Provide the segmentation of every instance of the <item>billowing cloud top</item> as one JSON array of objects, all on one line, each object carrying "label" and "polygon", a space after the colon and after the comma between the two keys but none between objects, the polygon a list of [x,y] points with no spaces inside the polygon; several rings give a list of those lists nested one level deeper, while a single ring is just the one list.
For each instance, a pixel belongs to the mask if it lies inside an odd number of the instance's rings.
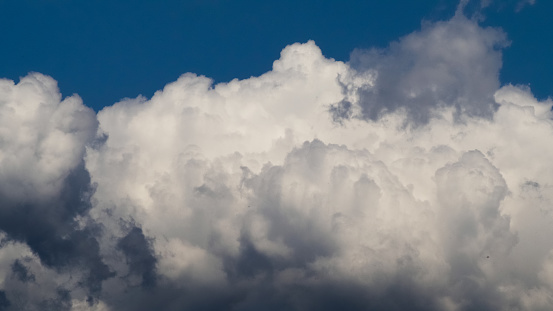
[{"label": "billowing cloud top", "polygon": [[314,42],[287,46],[270,71],[258,77],[214,85],[209,78],[186,73],[149,99],[141,97],[123,100],[94,114],[76,95],[63,100],[53,79],[35,72],[17,83],[0,79],[0,300],[0,310],[336,310],[545,310],[553,308],[553,246],[552,207],[553,165],[549,164],[553,149],[552,101],[538,102],[527,87],[507,85],[500,88],[501,48],[507,46],[506,35],[497,29],[485,28],[459,14],[449,21],[430,24],[381,50],[355,51],[349,64],[325,58]]}]

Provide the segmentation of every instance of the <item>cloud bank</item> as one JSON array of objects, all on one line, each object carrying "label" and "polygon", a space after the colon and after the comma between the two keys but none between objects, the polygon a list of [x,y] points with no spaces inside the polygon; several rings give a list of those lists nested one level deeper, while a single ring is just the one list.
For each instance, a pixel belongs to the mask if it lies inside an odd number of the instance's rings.
[{"label": "cloud bank", "polygon": [[549,310],[553,305],[552,166],[553,143],[552,100],[538,102],[526,86],[500,85],[501,49],[507,45],[506,35],[499,29],[483,28],[459,14],[448,21],[434,23],[391,44],[387,50],[356,50],[348,64],[326,58],[314,42],[287,46],[270,71],[260,76],[214,85],[207,77],[185,74],[149,99],[142,97],[123,100],[95,114],[76,95],[62,99],[54,79],[34,72],[17,83],[0,79],[0,310],[368,310]]}]

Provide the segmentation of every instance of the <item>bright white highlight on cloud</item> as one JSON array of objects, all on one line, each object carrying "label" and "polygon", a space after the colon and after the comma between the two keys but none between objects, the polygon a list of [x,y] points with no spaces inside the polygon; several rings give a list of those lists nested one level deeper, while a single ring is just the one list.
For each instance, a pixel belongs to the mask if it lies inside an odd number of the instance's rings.
[{"label": "bright white highlight on cloud", "polygon": [[25,77],[16,85],[11,80],[0,80],[0,104],[2,108],[0,116],[0,166],[2,170],[0,180],[0,189],[2,196],[16,199],[31,198],[42,199],[46,196],[55,195],[60,189],[60,185],[71,169],[75,167],[82,159],[84,152],[84,146],[94,137],[97,125],[97,121],[92,110],[84,106],[81,99],[75,95],[62,100],[58,90],[56,81],[49,77],[34,73]]},{"label": "bright white highlight on cloud", "polygon": [[[0,186],[3,198],[22,201],[30,196],[61,196],[63,179],[83,160],[95,190],[89,211],[75,215],[82,233],[100,223],[97,235],[99,259],[112,271],[88,287],[92,300],[72,281],[60,277],[57,287],[67,286],[72,300],[44,292],[44,298],[77,310],[144,310],[155,308],[248,310],[268,306],[278,309],[332,309],[339,305],[351,309],[476,310],[543,310],[553,307],[553,249],[552,230],[553,143],[552,101],[538,102],[527,87],[507,85],[499,88],[498,75],[505,36],[500,30],[483,28],[459,15],[450,21],[433,24],[394,43],[388,51],[356,51],[355,62],[345,63],[325,58],[313,41],[285,47],[271,71],[259,77],[213,85],[210,79],[187,73],[150,98],[127,99],[99,111],[97,136],[94,142],[90,134],[97,129],[93,114],[74,96],[62,101],[53,79],[35,73],[26,77],[18,84],[3,79],[0,96],[2,126]],[[13,309],[18,309],[16,294],[24,291],[22,285],[39,287],[53,270],[62,276],[70,272],[52,267],[30,270],[47,256],[27,253],[24,265],[34,274],[32,283],[19,265],[10,266],[20,281],[6,273],[0,286]],[[6,247],[0,249],[1,267],[8,267],[16,256]],[[18,245],[28,240],[16,238]],[[18,128],[16,136],[8,130]]]}]

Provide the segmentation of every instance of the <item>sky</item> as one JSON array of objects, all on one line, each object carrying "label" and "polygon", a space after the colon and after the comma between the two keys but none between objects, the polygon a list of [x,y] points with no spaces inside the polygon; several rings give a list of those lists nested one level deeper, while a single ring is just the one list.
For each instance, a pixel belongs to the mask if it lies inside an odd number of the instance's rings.
[{"label": "sky", "polygon": [[299,1],[180,1],[152,2],[0,1],[0,186],[0,311],[27,310],[113,311],[118,310],[551,310],[553,306],[553,147],[552,76],[550,17],[553,4],[544,0],[498,1]]},{"label": "sky", "polygon": [[[403,0],[379,1],[299,1],[211,0],[161,1],[155,4],[150,1],[115,1],[23,0],[19,1],[1,0],[0,5],[0,40],[2,47],[0,54],[0,76],[16,80],[30,72],[39,72],[55,77],[64,96],[79,94],[88,106],[97,111],[126,97],[152,96],[154,92],[186,72],[201,74],[220,82],[257,76],[271,69],[272,63],[286,45],[296,42],[315,41],[327,57],[346,62],[355,48],[385,47],[391,42],[420,28],[422,21],[446,20],[452,17],[458,1],[450,0],[407,1]],[[553,28],[553,21],[548,17],[553,8],[551,1],[539,1],[520,10],[520,0],[491,1],[481,14],[486,17],[482,25],[501,27],[507,32],[511,45],[504,50],[504,62],[500,82],[529,85],[539,99],[547,98],[553,86],[553,62],[549,56],[553,51],[553,34],[547,30]],[[482,6],[474,0],[469,6],[476,7]]]}]

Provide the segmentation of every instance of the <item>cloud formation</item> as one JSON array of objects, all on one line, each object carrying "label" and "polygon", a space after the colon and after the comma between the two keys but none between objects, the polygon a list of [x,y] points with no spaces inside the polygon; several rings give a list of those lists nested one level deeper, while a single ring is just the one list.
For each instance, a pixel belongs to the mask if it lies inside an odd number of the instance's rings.
[{"label": "cloud formation", "polygon": [[185,74],[149,99],[142,97],[123,100],[95,114],[75,95],[62,100],[53,78],[32,73],[17,83],[0,79],[0,228],[2,235],[0,254],[0,310],[230,310],[404,310],[545,310],[553,306],[553,243],[551,239],[553,166],[549,164],[553,148],[552,100],[537,102],[528,87],[498,84],[502,48],[507,45],[506,35],[498,29],[484,28],[458,14],[449,21],[434,23],[391,44],[387,50],[354,51],[348,64],[326,58],[314,42],[287,46],[270,71],[260,76],[214,85],[207,77]]},{"label": "cloud formation", "polygon": [[[409,116],[410,120],[416,123],[426,123],[439,108],[455,107],[456,117],[464,116],[491,118],[496,107],[492,96],[499,86],[498,76],[501,65],[500,48],[507,46],[506,36],[500,30],[491,28],[482,28],[458,13],[452,20],[424,26],[422,30],[411,34],[393,43],[385,50],[354,51],[350,64],[365,75],[370,70],[374,79],[370,86],[360,90],[357,104],[362,109],[359,117],[376,121],[384,114],[403,108]],[[342,103],[351,109],[352,105],[347,101]]]}]

